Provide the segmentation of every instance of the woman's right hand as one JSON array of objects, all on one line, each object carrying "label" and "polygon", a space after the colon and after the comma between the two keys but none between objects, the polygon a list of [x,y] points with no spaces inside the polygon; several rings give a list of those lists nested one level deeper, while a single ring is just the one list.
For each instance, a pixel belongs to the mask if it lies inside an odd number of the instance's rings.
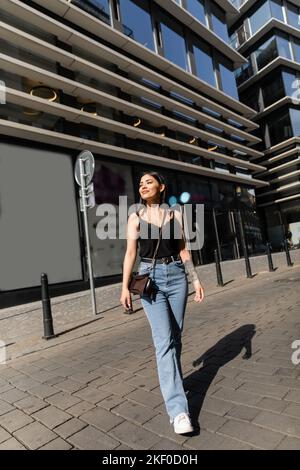
[{"label": "woman's right hand", "polygon": [[126,310],[131,310],[132,308],[132,303],[131,296],[130,292],[128,288],[123,288],[122,291],[120,301],[123,306],[125,309]]}]

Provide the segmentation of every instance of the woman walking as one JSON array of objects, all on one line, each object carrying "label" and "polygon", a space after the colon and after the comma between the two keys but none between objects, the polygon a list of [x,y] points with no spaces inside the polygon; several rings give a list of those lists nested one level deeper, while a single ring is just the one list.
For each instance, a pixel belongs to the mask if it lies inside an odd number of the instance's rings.
[{"label": "woman walking", "polygon": [[[181,212],[161,207],[165,199],[166,185],[162,176],[155,172],[147,172],[141,177],[139,188],[141,208],[135,213],[130,214],[128,219],[127,236],[127,247],[123,267],[123,281],[122,292],[120,300],[125,309],[132,309],[132,304],[129,283],[133,267],[136,259],[138,244],[140,257],[139,274],[149,273],[154,285],[155,295],[153,299],[142,295],[141,302],[150,325],[155,349],[160,388],[165,402],[167,412],[174,427],[175,433],[182,434],[194,431],[189,416],[188,405],[182,381],[182,373],[180,360],[181,352],[181,337],[188,293],[187,274],[192,281],[195,292],[194,300],[200,303],[204,297],[204,292],[185,242]],[[157,234],[159,227],[162,233],[167,232],[168,237],[153,237],[153,231]],[[153,270],[151,264],[156,249],[157,251]],[[174,235],[179,226],[181,237]]]}]

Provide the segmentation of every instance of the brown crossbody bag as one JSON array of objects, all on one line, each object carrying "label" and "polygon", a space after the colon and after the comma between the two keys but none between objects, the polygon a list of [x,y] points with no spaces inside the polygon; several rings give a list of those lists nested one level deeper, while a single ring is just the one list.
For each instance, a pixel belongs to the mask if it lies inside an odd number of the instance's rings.
[{"label": "brown crossbody bag", "polygon": [[150,277],[150,273],[154,266],[156,261],[156,257],[159,247],[161,239],[162,232],[162,228],[164,224],[164,221],[166,213],[164,214],[161,227],[159,229],[159,235],[158,239],[152,260],[151,265],[149,272],[142,274],[132,274],[129,284],[129,291],[133,294],[142,296],[146,296],[152,300],[154,296],[153,281]]}]

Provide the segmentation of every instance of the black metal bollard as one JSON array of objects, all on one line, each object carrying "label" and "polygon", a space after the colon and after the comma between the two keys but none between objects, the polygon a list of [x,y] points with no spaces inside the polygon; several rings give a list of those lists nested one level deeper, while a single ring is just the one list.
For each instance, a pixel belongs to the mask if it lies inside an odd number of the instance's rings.
[{"label": "black metal bollard", "polygon": [[41,279],[41,292],[42,300],[43,314],[44,334],[43,339],[50,339],[57,336],[54,333],[52,316],[50,298],[49,299],[48,281],[47,274],[43,273],[42,272]]},{"label": "black metal bollard", "polygon": [[239,209],[238,214],[238,216],[240,229],[241,239],[244,255],[246,270],[246,272],[247,278],[251,278],[253,277],[252,274],[250,262],[248,252],[245,236],[243,219],[242,218],[241,212]]},{"label": "black metal bollard", "polygon": [[284,239],[284,250],[285,248],[287,262],[287,266],[293,266],[293,264],[291,260],[288,246],[287,241],[287,239]]},{"label": "black metal bollard", "polygon": [[267,253],[269,269],[270,272],[275,271],[273,264],[272,257],[271,253],[270,244],[268,241],[266,245],[267,249]]},{"label": "black metal bollard", "polygon": [[246,268],[247,278],[251,278],[253,277],[251,269],[251,267],[249,257],[247,252],[245,255],[245,262]]},{"label": "black metal bollard", "polygon": [[214,256],[215,260],[216,268],[217,277],[218,285],[222,287],[224,286],[222,275],[221,267],[219,257],[218,251],[216,250],[214,250]]}]

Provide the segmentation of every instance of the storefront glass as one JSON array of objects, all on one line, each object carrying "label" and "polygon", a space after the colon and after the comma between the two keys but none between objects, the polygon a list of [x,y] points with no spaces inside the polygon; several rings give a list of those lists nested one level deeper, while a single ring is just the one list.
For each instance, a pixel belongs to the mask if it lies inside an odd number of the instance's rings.
[{"label": "storefront glass", "polygon": [[[134,203],[134,194],[132,177],[131,172],[131,166],[112,162],[96,157],[95,166],[95,171],[93,179],[96,206],[88,212],[92,251],[92,258],[95,277],[99,277],[110,276],[122,273],[122,265],[126,247],[126,239],[119,239],[119,233],[123,231],[127,221],[120,217],[119,196],[127,196],[127,205],[129,206]],[[107,231],[109,227],[115,227],[115,238],[100,239],[99,235]],[[99,205],[107,204],[107,210],[99,216]],[[112,211],[109,214],[108,210]]]}]

